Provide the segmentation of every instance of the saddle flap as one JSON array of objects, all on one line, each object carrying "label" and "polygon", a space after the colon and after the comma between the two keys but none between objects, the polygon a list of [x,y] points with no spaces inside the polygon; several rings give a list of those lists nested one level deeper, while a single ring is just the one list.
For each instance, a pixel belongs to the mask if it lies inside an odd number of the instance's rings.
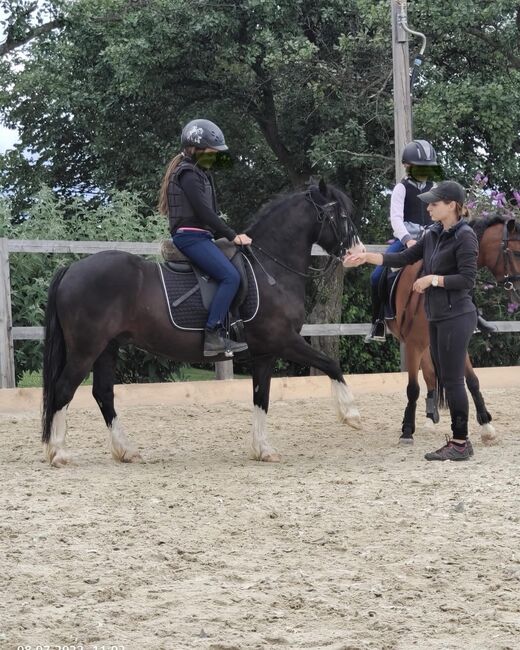
[{"label": "saddle flap", "polygon": [[394,319],[396,314],[396,307],[395,302],[397,283],[403,269],[394,270],[387,267],[384,268],[379,281],[378,288],[379,296],[384,307],[384,318],[390,320]]}]

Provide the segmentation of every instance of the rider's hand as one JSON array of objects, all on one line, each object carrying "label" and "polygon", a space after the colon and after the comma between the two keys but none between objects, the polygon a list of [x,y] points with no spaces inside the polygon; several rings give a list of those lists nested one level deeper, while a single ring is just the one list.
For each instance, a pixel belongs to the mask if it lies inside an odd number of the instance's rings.
[{"label": "rider's hand", "polygon": [[252,240],[249,236],[244,233],[240,234],[239,234],[233,239],[233,243],[234,243],[239,246],[241,245],[243,246],[247,246],[251,244]]},{"label": "rider's hand", "polygon": [[409,248],[417,243],[417,240],[411,239],[406,242],[406,247]]}]

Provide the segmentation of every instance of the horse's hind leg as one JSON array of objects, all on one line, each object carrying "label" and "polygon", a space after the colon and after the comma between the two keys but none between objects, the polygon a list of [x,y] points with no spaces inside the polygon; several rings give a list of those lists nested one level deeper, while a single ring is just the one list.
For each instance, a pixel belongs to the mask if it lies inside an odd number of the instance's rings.
[{"label": "horse's hind leg", "polygon": [[274,363],[274,357],[269,355],[263,356],[254,356],[252,363],[253,395],[254,408],[252,434],[252,459],[268,462],[280,462],[280,455],[269,443],[267,435],[267,415],[269,404],[269,397],[272,371]]},{"label": "horse's hind leg", "polygon": [[491,423],[492,417],[487,410],[483,397],[480,391],[480,386],[478,378],[474,371],[468,354],[466,355],[465,366],[465,374],[466,384],[474,402],[476,410],[477,420],[480,426],[482,444],[490,446],[498,443],[499,438],[494,427]]},{"label": "horse's hind leg", "polygon": [[114,408],[114,390],[115,366],[119,347],[116,341],[111,341],[107,347],[94,363],[93,370],[93,386],[92,393],[101,411],[109,432],[109,443],[112,456],[115,460],[122,462],[141,462],[142,458],[137,449],[129,440],[118,418]]},{"label": "horse's hind leg", "polygon": [[429,428],[438,423],[440,419],[438,404],[438,398],[436,386],[436,375],[434,366],[429,349],[428,347],[425,351],[421,360],[421,369],[427,387],[426,408],[426,419],[425,426]]},{"label": "horse's hind leg", "polygon": [[56,384],[53,410],[52,423],[50,429],[50,436],[48,442],[44,443],[44,453],[52,466],[60,467],[69,463],[71,459],[66,447],[66,437],[67,429],[66,414],[67,408],[78,387],[88,374],[91,367],[91,360],[75,359],[71,357],[67,362]]}]

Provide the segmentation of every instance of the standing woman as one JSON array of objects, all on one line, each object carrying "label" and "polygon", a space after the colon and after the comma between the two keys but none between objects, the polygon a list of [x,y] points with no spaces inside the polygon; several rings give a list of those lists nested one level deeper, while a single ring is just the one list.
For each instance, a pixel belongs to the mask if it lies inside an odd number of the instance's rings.
[{"label": "standing woman", "polygon": [[230,341],[226,334],[225,325],[229,309],[240,283],[238,271],[215,244],[214,237],[224,237],[238,245],[249,245],[253,241],[245,234],[238,234],[219,217],[213,180],[209,171],[223,153],[228,151],[222,131],[217,125],[207,119],[195,119],[186,124],[181,133],[181,152],[170,161],[163,180],[160,192],[159,211],[168,216],[173,243],[181,252],[219,284],[210,308],[205,329],[204,355],[209,357],[224,353],[228,356],[247,349],[247,344]]},{"label": "standing woman", "polygon": [[474,453],[468,437],[468,400],[464,380],[465,359],[470,339],[477,322],[477,313],[471,295],[475,282],[477,268],[478,242],[475,233],[463,218],[467,211],[464,206],[465,192],[462,186],[453,181],[443,181],[429,191],[419,195],[419,199],[428,205],[427,209],[433,223],[415,245],[399,253],[361,253],[346,258],[345,265],[349,267],[357,266],[366,262],[394,267],[402,267],[423,260],[422,275],[414,283],[413,290],[425,295],[425,308],[429,326],[431,353],[439,379],[444,386],[451,416],[452,439],[443,447],[425,455],[426,460],[468,460]]}]

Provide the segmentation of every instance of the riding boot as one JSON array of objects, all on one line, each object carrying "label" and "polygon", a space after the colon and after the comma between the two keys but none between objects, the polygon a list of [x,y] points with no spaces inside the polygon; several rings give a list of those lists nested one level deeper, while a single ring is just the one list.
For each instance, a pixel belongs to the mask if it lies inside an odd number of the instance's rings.
[{"label": "riding boot", "polygon": [[248,347],[246,342],[240,343],[232,341],[226,337],[226,331],[222,328],[209,329],[205,328],[204,349],[204,357],[210,357],[222,354],[228,357],[233,357],[234,353],[244,352]]},{"label": "riding boot", "polygon": [[484,334],[489,334],[498,332],[498,328],[487,321],[478,313],[476,332],[480,332]]},{"label": "riding boot", "polygon": [[372,307],[372,327],[370,333],[364,338],[365,342],[373,342],[371,341],[384,342],[386,339],[386,329],[383,316],[383,305],[379,293],[379,287],[371,285]]}]

